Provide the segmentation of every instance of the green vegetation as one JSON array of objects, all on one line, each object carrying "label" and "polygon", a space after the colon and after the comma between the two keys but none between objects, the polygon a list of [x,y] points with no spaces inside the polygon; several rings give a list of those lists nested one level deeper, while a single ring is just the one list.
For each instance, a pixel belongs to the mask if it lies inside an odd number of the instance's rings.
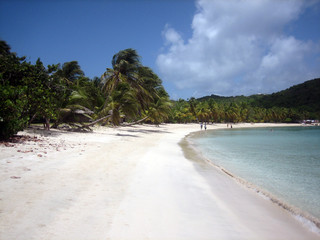
[{"label": "green vegetation", "polygon": [[107,98],[101,113],[103,115],[109,113],[113,124],[118,126],[122,118],[127,122],[135,122],[140,119],[146,120],[148,119],[155,123],[160,123],[167,119],[170,111],[170,104],[169,97],[162,85],[162,82],[156,74],[149,68],[141,65],[137,52],[132,49],[126,49],[114,55],[112,61],[112,69],[108,69],[102,76],[103,90],[106,94]]},{"label": "green vegetation", "polygon": [[72,61],[61,64],[49,65],[46,69],[39,58],[34,65],[26,61],[24,57],[20,57],[10,51],[9,45],[5,41],[0,41],[0,139],[6,139],[33,123],[42,122],[48,131],[51,127],[57,127],[63,122],[79,129],[88,129],[99,121],[108,124],[119,125],[123,122],[134,124],[138,122],[147,121],[158,124],[168,119],[171,103],[159,77],[149,68],[141,64],[140,58],[135,50],[127,49],[115,54],[112,60],[112,69],[108,69],[100,78],[89,79],[81,69],[77,61]]},{"label": "green vegetation", "polygon": [[126,124],[134,124],[146,121],[157,124],[164,122],[183,123],[202,121],[213,122],[294,122],[304,119],[320,119],[320,79],[315,79],[271,95],[261,95],[229,97],[222,97],[213,95],[197,99],[170,101],[169,96],[163,87],[161,79],[148,67],[142,65],[138,53],[133,49],[125,49],[114,55],[112,59],[112,68],[108,68],[101,78],[96,77],[92,79],[85,76],[77,61],[73,61],[44,67],[39,58],[34,65],[26,61],[24,57],[18,57],[16,53],[11,52],[9,45],[5,41],[0,41],[0,139],[6,139],[33,123],[43,123],[45,128],[58,127],[62,122],[78,129],[88,129],[96,123],[117,125]]},{"label": "green vegetation", "polygon": [[174,101],[173,108],[170,118],[171,122],[183,123],[199,121],[216,122],[298,122],[307,119],[320,119],[320,79],[314,79],[292,87],[283,91],[267,95],[238,96],[234,97],[223,97],[215,95],[208,96],[197,99],[192,98],[188,101],[182,100]]},{"label": "green vegetation", "polygon": [[35,119],[36,115],[40,115],[47,120],[47,125],[50,118],[55,118],[56,101],[56,97],[55,93],[51,91],[51,86],[54,82],[50,75],[55,68],[55,66],[48,66],[48,69],[45,68],[39,58],[34,66],[33,65],[25,61],[25,57],[20,58],[16,56],[16,54],[10,52],[10,48],[3,40],[0,43],[0,106],[0,138],[7,138],[18,131],[21,130],[29,124],[31,120]]}]

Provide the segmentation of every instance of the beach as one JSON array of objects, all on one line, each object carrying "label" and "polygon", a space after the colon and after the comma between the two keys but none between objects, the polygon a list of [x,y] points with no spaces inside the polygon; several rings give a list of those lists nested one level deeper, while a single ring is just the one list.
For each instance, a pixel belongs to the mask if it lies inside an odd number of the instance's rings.
[{"label": "beach", "polygon": [[[57,130],[48,131],[29,129],[18,134],[27,136],[22,143],[0,144],[0,239],[135,239],[320,239],[320,235],[313,232],[281,207],[241,184],[227,174],[203,162],[189,159],[187,146],[183,146],[183,138],[190,133],[201,130],[199,124],[164,124],[159,126],[147,125],[114,128],[96,127],[93,132],[82,133]],[[286,124],[237,124],[233,127],[268,127],[286,126]],[[208,129],[226,128],[226,124],[208,125]]]}]

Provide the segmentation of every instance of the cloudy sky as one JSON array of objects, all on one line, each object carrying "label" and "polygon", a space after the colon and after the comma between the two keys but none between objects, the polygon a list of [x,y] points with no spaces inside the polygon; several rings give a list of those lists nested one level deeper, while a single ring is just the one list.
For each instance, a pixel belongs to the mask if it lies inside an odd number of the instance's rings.
[{"label": "cloudy sky", "polygon": [[135,48],[141,56],[143,64],[151,67],[161,78],[172,99],[198,97],[214,94],[227,96],[234,95],[247,95],[259,93],[271,93],[320,76],[320,0],[206,0],[160,0],[79,1],[69,0],[47,1],[32,1],[0,0],[0,38],[6,41],[18,55],[26,55],[30,61],[34,61],[39,57],[46,64],[77,60],[88,77],[100,76],[111,63],[112,55],[125,48]]}]

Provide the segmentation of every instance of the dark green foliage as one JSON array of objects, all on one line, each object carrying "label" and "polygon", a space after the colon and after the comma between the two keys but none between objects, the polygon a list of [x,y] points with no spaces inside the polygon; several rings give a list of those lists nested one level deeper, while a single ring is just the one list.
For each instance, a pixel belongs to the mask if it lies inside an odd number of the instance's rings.
[{"label": "dark green foliage", "polygon": [[139,119],[147,119],[152,122],[157,123],[162,122],[168,118],[168,114],[170,111],[169,105],[170,105],[169,97],[162,85],[161,79],[149,68],[141,64],[139,54],[133,49],[125,49],[114,55],[112,61],[112,69],[107,68],[107,70],[101,77],[103,84],[103,89],[106,95],[106,101],[103,110],[100,112],[101,116],[111,115],[111,120],[114,125],[119,125],[121,122],[121,118],[126,121],[135,122]]},{"label": "dark green foliage", "polygon": [[[55,116],[54,94],[51,90],[50,85],[49,73],[45,68],[39,58],[34,66],[33,64],[26,62],[24,57],[22,58],[17,57],[15,53],[10,53],[10,48],[3,40],[1,43],[0,68],[0,79],[1,83],[0,88],[1,97],[0,110],[1,134],[0,138],[4,139],[8,138],[17,132],[27,126],[30,120],[34,119],[37,115],[48,120],[47,121]],[[51,66],[51,70],[55,67]]]},{"label": "dark green foliage", "polygon": [[63,80],[71,82],[71,83],[84,76],[84,74],[79,65],[77,61],[70,61],[72,62],[67,62],[63,64],[62,68],[57,71],[56,75],[63,79]]},{"label": "dark green foliage", "polygon": [[25,57],[19,57],[14,53],[10,53],[10,46],[0,40],[0,138],[5,139],[22,130],[33,121],[42,122],[44,118],[48,130],[52,119],[56,128],[61,122],[88,121],[98,117],[102,117],[85,126],[90,126],[102,120],[107,120],[109,115],[114,125],[119,125],[122,120],[133,123],[140,122],[145,120],[158,124],[165,121],[183,123],[201,121],[224,122],[295,122],[305,119],[320,119],[320,79],[311,80],[280,92],[269,95],[260,95],[228,97],[224,97],[213,95],[197,99],[193,98],[187,101],[181,99],[177,101],[169,101],[169,96],[163,87],[161,79],[149,68],[141,64],[139,54],[133,49],[125,49],[114,55],[112,61],[112,69],[107,69],[100,79],[96,77],[92,80],[85,76],[77,61],[66,62],[62,66],[57,64],[44,67],[39,58],[35,64],[25,61]]},{"label": "dark green foliage", "polygon": [[[151,121],[158,123],[164,121],[170,109],[168,104],[169,97],[162,85],[162,81],[158,77],[150,68],[143,66],[140,62],[140,57],[134,49],[126,49],[115,54],[112,60],[113,69],[108,69],[103,78],[107,82],[102,82],[100,78],[96,77],[92,80],[85,76],[77,61],[66,62],[61,66],[60,64],[50,65],[46,68],[39,58],[34,65],[25,61],[25,57],[20,58],[10,52],[10,48],[4,41],[0,41],[0,101],[0,115],[1,139],[6,139],[26,127],[33,122],[43,122],[49,131],[50,121],[54,121],[53,127],[57,127],[61,122],[87,122],[101,115],[106,120],[105,113],[112,115],[112,119],[115,124],[119,124],[121,118],[132,122],[142,118],[147,118]],[[82,126],[89,126],[100,121],[97,120]]]},{"label": "dark green foliage", "polygon": [[26,87],[22,83],[22,79],[25,74],[26,64],[24,61],[24,58],[18,58],[14,53],[10,53],[10,46],[5,43],[4,41],[0,41],[0,139],[6,139],[25,127],[27,125],[28,117],[25,113],[28,104],[27,100],[26,91]]},{"label": "dark green foliage", "polygon": [[316,79],[310,80],[298,85],[296,85],[285,90],[269,95],[265,95],[258,99],[257,99],[255,104],[262,107],[269,108],[275,106],[279,107],[294,108],[311,112],[316,112],[320,111],[320,78]]},{"label": "dark green foliage", "polygon": [[215,122],[298,122],[307,119],[320,119],[320,79],[315,79],[292,87],[286,90],[276,93],[268,95],[254,95],[247,97],[243,96],[229,97],[225,97],[213,95],[196,99],[192,98],[188,101],[184,101],[180,100],[174,103],[173,110],[170,120],[174,122],[212,121]]},{"label": "dark green foliage", "polygon": [[39,58],[34,65],[25,61],[25,57],[20,58],[14,53],[10,53],[10,47],[4,41],[0,41],[0,128],[0,139],[6,139],[26,127],[32,122],[45,122],[46,128],[50,129],[50,120],[57,120],[55,125],[58,125],[63,116],[70,115],[69,113],[79,112],[78,117],[85,116],[81,119],[91,119],[86,113],[93,113],[91,110],[99,111],[104,101],[101,89],[100,80],[91,81],[89,78],[86,78],[77,61],[68,62],[63,64],[61,69],[60,64],[50,65],[45,68]]},{"label": "dark green foliage", "polygon": [[309,111],[320,111],[320,78],[315,79],[307,81],[301,84],[296,85],[291,87],[287,89],[276,93],[270,94],[252,95],[247,97],[243,96],[229,97],[225,97],[214,95],[203,97],[198,99],[198,101],[203,101],[211,99],[219,103],[227,103],[234,102],[239,103],[244,102],[256,107],[270,108],[275,107],[295,108],[299,109],[303,109]]},{"label": "dark green foliage", "polygon": [[[49,76],[49,71],[44,67],[42,62],[38,59],[35,65],[29,64],[28,72],[26,75],[24,84],[27,86],[27,97],[29,106],[28,113],[30,120],[36,115],[47,120],[48,121],[55,118],[57,113],[57,109],[56,104],[57,100],[56,97],[56,93],[52,89],[54,84],[54,80]],[[46,127],[49,128],[49,126]]]},{"label": "dark green foliage", "polygon": [[24,110],[27,105],[27,100],[25,94],[25,88],[19,86],[15,87],[8,85],[1,84],[0,87],[0,139],[7,139],[19,131],[24,129],[28,122],[28,116],[24,115]]}]

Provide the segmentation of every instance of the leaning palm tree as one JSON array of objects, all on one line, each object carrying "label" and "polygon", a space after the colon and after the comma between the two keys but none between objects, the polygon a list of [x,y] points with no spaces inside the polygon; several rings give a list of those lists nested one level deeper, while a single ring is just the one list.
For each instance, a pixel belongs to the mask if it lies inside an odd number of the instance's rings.
[{"label": "leaning palm tree", "polygon": [[79,65],[77,61],[73,61],[69,62],[65,62],[62,66],[62,68],[57,71],[57,75],[61,78],[68,82],[72,82],[71,83],[84,76],[84,73]]},{"label": "leaning palm tree", "polygon": [[169,118],[169,114],[171,110],[171,103],[167,97],[159,97],[155,102],[151,104],[151,105],[146,112],[146,113],[148,117],[153,123],[158,124],[165,121]]},{"label": "leaning palm tree", "polygon": [[121,118],[131,118],[133,119],[137,117],[139,107],[138,103],[136,99],[135,93],[130,87],[128,83],[127,83],[122,82],[117,85],[116,89],[109,95],[105,105],[103,109],[100,113],[101,117],[110,115],[110,119],[113,125],[119,125],[121,121]]},{"label": "leaning palm tree", "polygon": [[140,58],[136,51],[133,49],[127,49],[119,52],[113,56],[112,63],[112,69],[108,68],[106,72],[100,77],[103,83],[103,89],[108,92],[112,92],[119,83],[124,82],[129,83],[132,87],[136,87],[139,83],[139,81],[137,73],[137,69],[141,66],[139,58]]},{"label": "leaning palm tree", "polygon": [[[101,76],[101,81],[103,84],[103,91],[106,93],[107,97],[105,105],[106,106],[110,105],[109,100],[114,98],[114,92],[119,92],[119,90],[124,91],[123,87],[124,85],[131,89],[129,91],[125,91],[127,95],[130,91],[130,95],[134,96],[135,101],[139,103],[139,109],[136,111],[140,113],[145,110],[147,105],[151,101],[152,97],[148,90],[144,86],[143,82],[139,74],[139,68],[142,67],[140,62],[140,58],[136,51],[132,49],[126,49],[114,55],[112,61],[112,69],[107,67],[107,71]],[[121,104],[121,108],[126,108],[125,104]],[[115,120],[114,123],[118,123]],[[114,116],[117,111],[115,111]]]},{"label": "leaning palm tree", "polygon": [[111,117],[113,124],[118,125],[120,124],[120,118],[122,117],[127,120],[132,121],[135,123],[148,119],[154,122],[160,122],[164,120],[168,111],[166,106],[169,105],[169,97],[162,85],[162,82],[159,78],[150,68],[143,66],[140,62],[140,57],[134,49],[125,49],[114,55],[112,61],[112,68],[107,68],[107,70],[101,77],[101,81],[103,85],[102,89],[106,95],[106,99],[105,106],[101,114],[105,116],[109,114]]}]

